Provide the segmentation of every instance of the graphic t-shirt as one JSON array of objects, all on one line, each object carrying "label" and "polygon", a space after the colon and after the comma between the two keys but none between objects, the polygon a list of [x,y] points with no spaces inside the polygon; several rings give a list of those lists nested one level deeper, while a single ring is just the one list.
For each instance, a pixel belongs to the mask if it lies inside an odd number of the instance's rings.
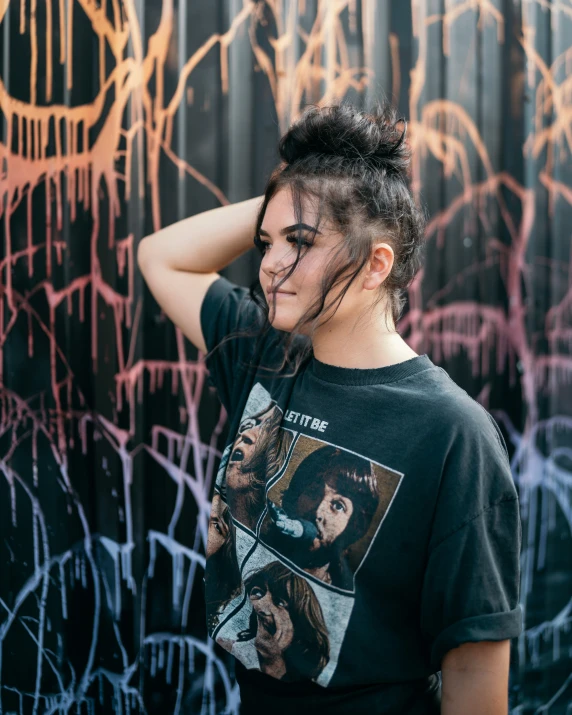
[{"label": "graphic t-shirt", "polygon": [[[463,642],[512,639],[522,631],[522,612],[519,600],[520,511],[504,438],[494,418],[424,354],[393,365],[365,370],[325,364],[311,355],[293,377],[263,369],[276,363],[282,335],[272,328],[255,350],[252,336],[229,339],[207,359],[208,372],[229,417],[229,441],[223,452],[212,500],[204,584],[209,636],[235,657],[243,713],[363,713],[413,715],[440,713],[440,667],[445,653]],[[249,299],[248,290],[221,277],[210,286],[201,308],[201,324],[208,351],[228,335],[260,321],[260,309]]]}]

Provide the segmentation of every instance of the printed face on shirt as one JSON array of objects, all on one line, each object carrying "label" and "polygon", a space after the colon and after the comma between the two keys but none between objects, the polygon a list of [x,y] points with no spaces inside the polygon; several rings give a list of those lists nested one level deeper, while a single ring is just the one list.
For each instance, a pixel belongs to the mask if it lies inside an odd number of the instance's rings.
[{"label": "printed face on shirt", "polygon": [[369,461],[331,446],[324,446],[311,453],[300,463],[283,495],[282,505],[289,516],[314,524],[319,532],[310,547],[310,551],[331,547],[338,541],[347,546],[363,536],[368,528],[379,501],[377,482]]},{"label": "printed face on shirt", "polygon": [[208,531],[208,535],[206,553],[207,558],[217,551],[223,545],[229,534],[228,526],[222,515],[222,509],[227,507],[222,503],[219,495],[215,493],[212,500],[211,512],[209,520]]},{"label": "printed face on shirt", "polygon": [[378,477],[370,461],[332,445],[324,445],[306,454],[290,474],[286,473],[267,494],[267,514],[261,526],[261,539],[316,578],[332,585],[346,589],[353,588],[353,571],[356,562],[353,555],[350,564],[347,554],[368,532],[374,523],[380,500]]},{"label": "printed face on shirt", "polygon": [[237,556],[236,541],[236,532],[228,506],[216,491],[213,496],[208,527],[208,537],[206,549],[205,574],[205,599],[207,615],[207,624],[210,634],[218,624],[220,615],[230,601],[241,593],[242,578]]},{"label": "printed face on shirt", "polygon": [[249,599],[257,617],[258,627],[254,644],[257,649],[266,655],[278,656],[293,642],[293,625],[289,614],[287,601],[278,597],[275,602],[271,591],[262,585],[254,585],[249,592]]},{"label": "printed face on shirt", "polygon": [[299,512],[302,517],[313,520],[318,530],[318,535],[309,547],[311,551],[330,546],[345,530],[353,512],[353,504],[350,498],[326,483],[324,487],[324,495],[318,504],[304,503],[309,501],[302,495],[299,500]]},{"label": "printed face on shirt", "polygon": [[228,487],[235,490],[246,489],[250,486],[250,475],[256,467],[256,459],[264,447],[263,438],[265,433],[263,429],[264,423],[271,417],[272,410],[270,409],[257,416],[247,418],[241,423],[237,437],[234,442],[227,467],[226,476]]},{"label": "printed face on shirt", "polygon": [[291,431],[282,429],[282,411],[276,403],[265,400],[258,408],[243,417],[236,437],[228,453],[229,457],[225,470],[224,494],[234,519],[242,525],[253,531],[264,507],[266,483],[280,468],[283,464],[293,437]]},{"label": "printed face on shirt", "polygon": [[[238,641],[252,641],[258,654],[261,671],[283,680],[298,679],[301,674],[308,678],[316,677],[330,660],[330,644],[321,606],[316,594],[306,580],[278,561],[272,561],[248,574],[244,582],[246,591],[252,611],[247,629],[238,633]],[[294,662],[304,663],[304,673],[289,671]]]}]

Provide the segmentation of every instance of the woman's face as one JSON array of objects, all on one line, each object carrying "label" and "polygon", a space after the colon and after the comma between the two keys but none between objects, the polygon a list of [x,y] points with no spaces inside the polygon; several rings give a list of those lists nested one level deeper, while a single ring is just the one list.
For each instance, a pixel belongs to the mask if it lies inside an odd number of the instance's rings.
[{"label": "woman's face", "polygon": [[[304,224],[297,225],[290,190],[280,189],[272,198],[268,204],[260,230],[263,252],[259,273],[259,280],[269,307],[269,321],[275,329],[291,332],[298,321],[321,295],[321,284],[326,268],[333,268],[333,263],[347,262],[343,235],[324,224],[314,236],[312,229],[316,220],[316,210],[309,200],[302,198]],[[356,268],[350,266],[327,295],[324,305],[329,306],[319,317],[320,324],[328,318],[328,323],[317,328],[315,335],[321,330],[328,332],[342,328],[340,335],[362,328],[356,323],[361,316],[368,316],[378,296],[380,287],[391,271],[394,259],[393,249],[388,242],[374,242],[371,248],[370,259],[351,283],[341,299],[338,298]],[[303,242],[299,262],[295,270],[278,289],[284,292],[273,294],[269,293],[288,272],[297,257],[297,243],[294,237],[299,235]],[[310,325],[303,325],[300,332],[308,334]],[[378,305],[379,316],[383,315],[385,305]]]},{"label": "woman's face", "polygon": [[[341,235],[328,231],[322,226],[313,238],[311,230],[315,220],[315,211],[305,201],[304,214],[304,225],[297,225],[290,191],[280,190],[273,196],[267,207],[260,231],[260,237],[265,246],[260,267],[259,278],[269,309],[269,322],[278,330],[291,331],[296,323],[318,296],[325,266],[331,258],[332,250],[341,241]],[[294,237],[300,235],[302,239],[300,262],[293,273],[279,288],[279,292],[273,295],[268,292],[284,277],[296,259],[297,253],[297,243]]]},{"label": "woman's face", "polygon": [[291,645],[294,635],[294,629],[290,616],[287,602],[279,599],[274,603],[271,591],[263,586],[253,586],[249,592],[249,599],[257,617],[258,625],[257,633],[254,642],[255,648],[265,656],[280,656]]}]

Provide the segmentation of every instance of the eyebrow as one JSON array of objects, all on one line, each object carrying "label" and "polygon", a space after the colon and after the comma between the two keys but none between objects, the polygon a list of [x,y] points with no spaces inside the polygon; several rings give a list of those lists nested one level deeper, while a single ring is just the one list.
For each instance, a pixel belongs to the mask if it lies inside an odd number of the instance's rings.
[{"label": "eyebrow", "polygon": [[[308,225],[304,223],[298,223],[293,225],[285,227],[279,231],[280,235],[285,235],[290,232],[299,229],[306,229],[314,232],[314,227]],[[259,235],[264,235],[270,237],[269,233],[261,228],[259,231]],[[316,234],[322,235],[320,231],[316,229]]]}]

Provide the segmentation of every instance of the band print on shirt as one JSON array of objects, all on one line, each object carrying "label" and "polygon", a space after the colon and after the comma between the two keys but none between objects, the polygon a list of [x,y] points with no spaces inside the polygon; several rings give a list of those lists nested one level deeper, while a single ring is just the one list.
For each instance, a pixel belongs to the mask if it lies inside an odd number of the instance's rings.
[{"label": "band print on shirt", "polygon": [[354,603],[355,576],[364,560],[404,475],[313,435],[306,435],[284,426],[283,411],[259,382],[250,392],[234,442],[225,449],[218,472],[209,525],[205,573],[205,594],[209,634],[245,665],[286,681],[312,679],[326,687],[333,674]]}]

